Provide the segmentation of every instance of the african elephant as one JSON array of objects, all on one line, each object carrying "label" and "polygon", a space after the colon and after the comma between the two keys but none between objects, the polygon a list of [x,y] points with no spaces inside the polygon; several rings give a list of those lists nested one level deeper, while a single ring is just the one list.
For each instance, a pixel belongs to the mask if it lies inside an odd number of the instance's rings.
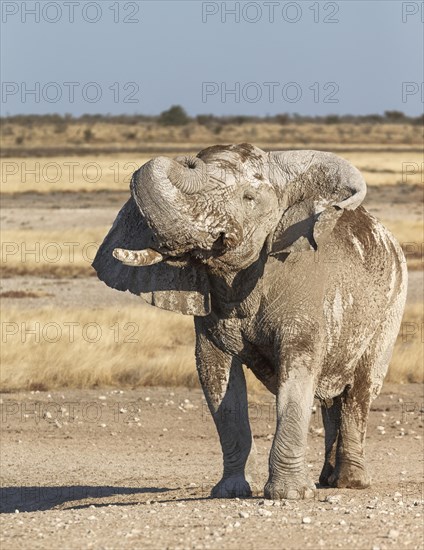
[{"label": "african elephant", "polygon": [[199,378],[219,435],[223,454],[223,477],[211,492],[216,497],[250,496],[251,489],[245,477],[245,467],[252,444],[243,364],[276,396],[277,424],[269,460],[269,477],[263,492],[268,499],[299,499],[312,497],[315,489],[305,466],[308,427],[315,395],[320,400],[325,431],[325,461],[319,480],[323,486],[363,488],[369,485],[364,456],[364,441],[370,404],[382,386],[400,324],[406,296],[407,276],[405,259],[397,240],[361,205],[367,190],[361,173],[347,161],[331,153],[312,151],[265,152],[250,144],[213,146],[200,151],[196,157],[153,158],[132,175],[130,199],[122,208],[92,263],[100,279],[112,288],[133,293],[159,307],[193,316],[196,334],[196,361]]}]

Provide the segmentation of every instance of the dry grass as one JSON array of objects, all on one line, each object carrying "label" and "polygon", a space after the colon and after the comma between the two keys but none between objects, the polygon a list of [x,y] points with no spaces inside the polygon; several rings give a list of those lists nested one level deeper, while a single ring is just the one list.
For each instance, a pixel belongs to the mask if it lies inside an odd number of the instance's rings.
[{"label": "dry grass", "polygon": [[[193,353],[193,328],[191,319],[163,312],[146,306],[145,308],[128,308],[123,311],[108,309],[95,311],[87,310],[70,310],[45,309],[24,311],[16,309],[3,312],[3,333],[1,385],[4,390],[17,389],[72,387],[83,388],[105,385],[131,386],[160,384],[165,382],[170,385],[194,385],[196,380]],[[5,330],[17,333],[9,336],[5,336]],[[36,328],[37,335],[25,332]],[[73,322],[73,335],[69,330]]]},{"label": "dry grass", "polygon": [[[133,172],[152,157],[162,154],[159,147],[158,152],[149,154],[117,153],[112,155],[80,156],[10,158],[2,159],[2,174],[1,193],[19,193],[32,191],[40,193],[60,192],[89,192],[103,190],[127,190]],[[419,152],[402,152],[364,151],[362,152],[344,152],[340,154],[350,161],[362,171],[368,184],[373,186],[386,185],[395,185],[403,182],[408,185],[422,185],[421,157]],[[300,148],[314,148],[314,144],[303,144]],[[203,146],[193,147],[194,154]],[[204,145],[206,146],[217,141],[213,139]],[[288,148],[288,144],[281,144],[280,148]],[[327,149],[331,152],[332,146],[328,145]],[[241,141],[236,139],[228,142],[236,142]],[[166,155],[173,156],[172,152]],[[251,140],[256,144],[257,140]]]},{"label": "dry grass", "polygon": [[362,172],[368,185],[372,186],[389,185],[394,185],[402,183],[409,185],[421,185],[424,183],[422,169],[422,153],[418,152],[400,152],[366,151],[344,152],[340,155],[348,160]]},{"label": "dry grass", "polygon": [[[3,391],[23,389],[49,389],[65,387],[80,388],[90,388],[100,386],[122,386],[129,387],[162,385],[173,386],[181,385],[191,387],[198,386],[194,357],[194,332],[192,319],[146,306],[142,308],[127,308],[122,311],[106,309],[96,311],[71,309],[64,311],[53,309],[27,310],[12,309],[3,312],[3,339],[0,384]],[[254,379],[252,387],[260,387],[259,383]],[[74,325],[73,336],[70,330],[70,323]],[[28,332],[35,329],[36,335]],[[5,331],[16,333],[7,335]]]},{"label": "dry grass", "polygon": [[422,270],[424,267],[424,226],[423,221],[394,219],[383,219],[381,221],[393,234],[397,239],[403,248],[406,258],[409,271],[410,270]]},{"label": "dry grass", "polygon": [[50,297],[54,295],[48,292],[40,291],[33,291],[11,290],[9,291],[0,292],[0,298],[18,299],[37,298]]},{"label": "dry grass", "polygon": [[[101,386],[133,387],[155,385],[175,386],[180,385],[191,387],[198,385],[194,359],[194,332],[192,319],[146,306],[135,308],[88,310],[68,310],[48,309],[32,310],[8,309],[3,312],[1,364],[1,391],[64,388],[90,388]],[[407,308],[404,319],[403,330],[398,338],[388,378],[392,382],[423,382],[423,347],[421,342],[422,304]],[[255,391],[263,388],[248,370],[248,386]]]},{"label": "dry grass", "polygon": [[85,156],[8,158],[1,161],[3,176],[0,189],[2,193],[14,193],[35,192],[39,193],[62,192],[93,192],[102,190],[111,191],[128,191],[132,173],[150,159],[161,154],[160,151],[149,155],[132,153],[128,154],[117,153],[113,155]]},{"label": "dry grass", "polygon": [[424,383],[424,352],[423,339],[424,321],[423,304],[414,304],[406,307],[400,331],[396,343],[388,375],[386,381],[396,383],[415,382]]},{"label": "dry grass", "polygon": [[401,244],[405,247],[407,243],[417,243],[421,244],[424,240],[424,225],[422,221],[411,220],[389,219],[383,218],[381,221],[393,234]]},{"label": "dry grass", "polygon": [[[149,122],[132,125],[126,124],[97,122],[93,123],[78,122],[60,126],[49,123],[35,124],[25,127],[6,121],[2,126],[1,144],[3,148],[31,149],[44,148],[92,149],[108,146],[119,148],[134,148],[142,146],[166,146],[178,144],[201,146],[213,143],[238,143],[246,141],[258,144],[277,144],[285,147],[310,148],[314,145],[320,147],[324,144],[338,146],[342,144],[360,146],[380,145],[391,146],[399,144],[420,146],[422,137],[418,125],[402,124],[360,124],[348,123],[332,124],[291,122],[283,125],[267,122],[222,125],[217,123],[207,127],[194,122],[182,127],[166,127]],[[88,129],[90,138],[86,139]]]}]

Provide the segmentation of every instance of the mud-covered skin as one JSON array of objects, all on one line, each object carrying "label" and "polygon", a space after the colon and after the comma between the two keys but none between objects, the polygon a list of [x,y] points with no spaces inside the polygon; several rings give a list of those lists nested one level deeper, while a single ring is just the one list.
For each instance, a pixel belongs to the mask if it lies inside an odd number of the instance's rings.
[{"label": "mud-covered skin", "polygon": [[[364,488],[370,484],[364,461],[364,441],[370,404],[381,388],[401,321],[406,295],[406,264],[401,249],[391,234],[360,205],[365,195],[365,184],[359,172],[343,159],[327,153],[300,151],[268,154],[246,143],[240,146],[216,146],[199,153],[189,193],[180,191],[185,179],[178,179],[178,189],[170,179],[181,170],[170,161],[160,159],[145,166],[133,183],[138,210],[129,202],[100,249],[94,264],[100,278],[110,286],[142,295],[154,305],[196,316],[196,361],[200,380],[219,435],[223,453],[223,477],[211,493],[217,497],[249,496],[251,490],[244,475],[252,443],[247,410],[247,396],[242,364],[246,365],[277,398],[277,426],[269,461],[269,477],[264,489],[266,498],[311,498],[315,485],[308,477],[305,458],[309,422],[314,395],[321,400],[325,432],[325,460],[319,483],[340,487]],[[123,249],[116,256],[125,260],[135,257],[153,263],[147,267],[128,267],[109,259],[115,246]],[[161,219],[181,202],[177,218]],[[148,173],[158,183],[151,188],[142,175]],[[160,253],[165,259],[153,266]],[[135,237],[130,228],[137,228]]]},{"label": "mud-covered skin", "polygon": [[[246,298],[238,300],[246,284],[241,277],[233,287],[212,286],[212,312],[209,316],[195,318],[198,341],[197,359],[200,372],[214,373],[202,384],[216,396],[224,391],[226,379],[222,371],[218,374],[215,360],[202,354],[202,341],[206,339],[228,355],[228,365],[235,356],[250,369],[275,394],[287,385],[291,385],[293,373],[301,372],[299,386],[294,385],[282,401],[274,448],[285,448],[283,433],[290,434],[287,456],[274,450],[271,454],[271,477],[266,487],[266,494],[271,498],[298,498],[313,495],[313,486],[304,473],[304,451],[313,395],[322,400],[324,424],[326,431],[326,462],[320,479],[321,483],[341,487],[367,487],[370,481],[365,471],[363,445],[369,407],[372,399],[378,394],[387,370],[395,337],[399,329],[405,296],[405,264],[400,248],[384,227],[360,206],[355,212],[345,212],[338,222],[331,239],[319,252],[308,251],[279,258],[262,257],[254,267],[258,277],[255,288]],[[294,457],[292,443],[296,435],[303,438],[298,441],[299,452]],[[245,276],[251,279],[253,273],[247,272]]]}]

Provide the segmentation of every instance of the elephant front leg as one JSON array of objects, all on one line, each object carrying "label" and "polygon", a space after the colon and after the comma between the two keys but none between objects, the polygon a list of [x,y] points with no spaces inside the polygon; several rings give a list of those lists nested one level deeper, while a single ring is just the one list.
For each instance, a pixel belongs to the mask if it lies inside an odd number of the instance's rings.
[{"label": "elephant front leg", "polygon": [[239,360],[228,354],[221,351],[203,335],[198,335],[196,347],[196,359],[199,378],[219,435],[223,456],[223,476],[219,483],[213,488],[211,496],[217,498],[223,498],[246,497],[251,496],[251,489],[245,477],[245,467],[251,449],[252,439],[248,416],[248,405],[245,379],[242,366]]},{"label": "elephant front leg", "polygon": [[306,465],[306,457],[307,437],[314,396],[314,380],[312,374],[304,367],[292,369],[280,385],[277,396],[277,428],[270,454],[269,463],[269,478],[264,488],[265,497],[272,499],[297,499],[312,498],[315,493],[315,485],[309,478]]}]

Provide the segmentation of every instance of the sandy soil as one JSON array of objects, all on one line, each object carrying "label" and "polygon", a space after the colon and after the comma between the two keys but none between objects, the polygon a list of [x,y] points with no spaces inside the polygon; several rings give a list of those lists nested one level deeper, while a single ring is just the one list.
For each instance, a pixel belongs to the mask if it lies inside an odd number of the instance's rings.
[{"label": "sandy soil", "polygon": [[[130,548],[248,549],[265,548],[355,548],[366,549],[423,548],[423,394],[420,385],[386,386],[372,407],[367,440],[368,465],[373,481],[372,487],[363,491],[319,488],[313,501],[265,502],[261,496],[266,477],[267,461],[275,420],[273,399],[269,393],[253,396],[248,407],[257,448],[257,459],[253,474],[254,498],[238,500],[208,499],[210,488],[219,478],[221,471],[221,454],[214,426],[199,390],[159,388],[146,388],[139,391],[108,390],[41,392],[3,395],[1,405],[2,419],[1,544],[4,549],[96,548],[101,549]],[[312,416],[307,463],[316,481],[323,461],[324,439],[319,409]]]}]

